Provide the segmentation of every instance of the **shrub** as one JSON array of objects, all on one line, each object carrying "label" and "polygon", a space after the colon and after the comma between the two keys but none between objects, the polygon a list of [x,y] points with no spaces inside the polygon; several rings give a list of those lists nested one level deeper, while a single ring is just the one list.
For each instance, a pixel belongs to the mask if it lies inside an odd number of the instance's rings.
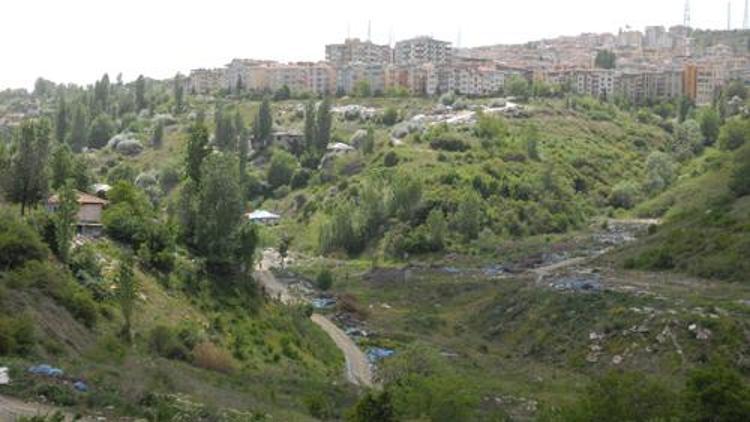
[{"label": "shrub", "polygon": [[223,373],[232,373],[236,368],[236,362],[229,352],[210,342],[206,341],[196,345],[192,352],[194,364],[201,368]]},{"label": "shrub", "polygon": [[49,251],[36,232],[29,226],[8,211],[0,214],[0,270],[7,270],[15,268],[30,260],[39,260],[43,259],[48,255]]},{"label": "shrub", "polygon": [[186,359],[188,355],[188,351],[185,346],[179,338],[177,333],[168,327],[159,325],[152,330],[149,339],[149,346],[152,352],[169,359],[177,359],[182,360]]},{"label": "shrub", "polygon": [[397,109],[393,107],[389,107],[385,109],[382,118],[382,122],[384,125],[391,126],[395,125],[399,120],[399,114]]},{"label": "shrub", "polygon": [[439,150],[451,152],[463,152],[469,150],[470,146],[456,135],[452,134],[445,134],[437,138],[430,141],[430,147],[435,150]]},{"label": "shrub", "polygon": [[727,121],[721,129],[719,136],[719,143],[721,148],[725,150],[734,150],[745,144],[750,136],[750,121],[738,118],[734,118]]},{"label": "shrub", "polygon": [[316,279],[316,283],[319,288],[324,291],[328,290],[332,287],[334,279],[331,271],[327,268],[323,268],[318,272]]},{"label": "shrub", "polygon": [[315,392],[307,395],[303,400],[306,407],[311,416],[318,419],[325,420],[329,420],[335,416],[335,405],[327,396],[320,392]]},{"label": "shrub", "polygon": [[310,170],[302,168],[297,170],[292,177],[291,182],[291,189],[301,189],[306,187],[308,183],[310,176]]},{"label": "shrub", "polygon": [[621,182],[614,186],[609,196],[609,202],[613,207],[628,209],[632,208],[636,203],[639,190],[638,186],[634,182],[624,181],[626,182]]},{"label": "shrub", "polygon": [[19,354],[24,354],[29,353],[35,342],[34,326],[32,320],[27,317],[12,318],[8,317],[0,317],[0,356],[4,355]]},{"label": "shrub", "polygon": [[731,177],[729,186],[736,197],[742,197],[740,196],[750,195],[750,147],[747,147],[740,151],[735,158],[734,168]]},{"label": "shrub", "polygon": [[686,415],[686,420],[707,421],[746,421],[750,411],[750,388],[735,371],[721,366],[712,366],[693,371],[688,379],[685,391]]},{"label": "shrub", "polygon": [[290,182],[298,165],[297,160],[290,154],[284,151],[277,150],[273,154],[267,175],[267,179],[270,186],[274,189],[284,185],[288,185]]},{"label": "shrub", "polygon": [[384,166],[387,167],[395,167],[399,162],[399,158],[395,151],[389,151],[385,154],[384,159]]}]

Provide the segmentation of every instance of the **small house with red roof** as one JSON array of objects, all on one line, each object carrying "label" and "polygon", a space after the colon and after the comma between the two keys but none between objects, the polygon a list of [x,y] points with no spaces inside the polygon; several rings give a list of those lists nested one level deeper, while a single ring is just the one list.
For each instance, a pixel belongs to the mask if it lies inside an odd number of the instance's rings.
[{"label": "small house with red roof", "polygon": [[[101,235],[103,230],[102,219],[103,209],[107,206],[108,201],[93,195],[77,191],[78,202],[79,206],[77,226],[78,234],[89,237],[97,237]],[[47,201],[47,210],[51,212],[56,212],[60,204],[59,195],[52,195]]]}]

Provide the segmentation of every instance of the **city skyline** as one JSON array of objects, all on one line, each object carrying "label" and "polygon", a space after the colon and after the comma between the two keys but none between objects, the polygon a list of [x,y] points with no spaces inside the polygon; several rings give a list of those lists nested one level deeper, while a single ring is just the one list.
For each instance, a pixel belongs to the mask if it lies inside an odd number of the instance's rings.
[{"label": "city skyline", "polygon": [[[390,0],[381,3],[369,13],[346,2],[335,0],[324,5],[334,13],[322,13],[321,6],[284,0],[268,5],[251,7],[222,0],[213,2],[210,9],[199,2],[163,2],[154,6],[140,0],[128,3],[128,8],[117,9],[119,25],[106,21],[116,11],[110,7],[102,9],[98,2],[81,0],[60,5],[44,0],[37,0],[3,7],[7,16],[31,16],[58,36],[53,39],[41,38],[27,28],[28,22],[23,19],[11,19],[0,31],[4,39],[14,40],[4,53],[6,66],[0,69],[0,89],[30,87],[38,76],[62,83],[86,84],[108,72],[113,79],[121,71],[126,81],[132,80],[139,74],[161,79],[195,68],[223,66],[235,56],[282,61],[318,61],[324,58],[324,45],[341,41],[348,36],[366,39],[371,26],[372,41],[382,44],[419,35],[431,35],[455,44],[460,36],[462,48],[499,44],[511,44],[590,32],[614,32],[627,26],[641,31],[647,25],[673,25],[681,23],[684,1],[650,2],[639,0],[627,2],[580,0],[561,2],[531,0],[519,5],[487,5],[473,0],[462,2],[460,11],[448,2],[415,2],[403,5]],[[692,0],[692,27],[722,29],[726,27],[726,9],[709,0]],[[735,13],[735,27],[741,26],[742,13]],[[256,19],[257,15],[279,16],[271,19]],[[742,10],[742,1],[735,0],[735,10]],[[573,11],[588,10],[581,16],[574,15]],[[238,13],[221,13],[235,8]],[[651,12],[642,13],[646,6]]]}]

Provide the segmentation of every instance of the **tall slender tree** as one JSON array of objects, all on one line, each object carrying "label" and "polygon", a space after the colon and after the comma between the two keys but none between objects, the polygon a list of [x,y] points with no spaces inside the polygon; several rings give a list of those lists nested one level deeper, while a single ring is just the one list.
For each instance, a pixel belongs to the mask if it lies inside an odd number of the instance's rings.
[{"label": "tall slender tree", "polygon": [[87,146],[88,141],[87,136],[88,129],[87,128],[87,117],[84,105],[79,103],[78,103],[75,108],[71,130],[69,137],[68,142],[72,150],[77,153],[81,152],[84,147]]},{"label": "tall slender tree", "polygon": [[146,97],[145,93],[146,89],[145,79],[143,75],[139,75],[135,82],[135,95],[136,111],[139,112],[144,109],[147,108]]},{"label": "tall slender tree", "polygon": [[17,141],[17,150],[11,161],[9,180],[7,191],[9,199],[21,205],[21,214],[24,215],[27,208],[41,200],[46,193],[48,184],[48,178],[47,163],[49,151],[50,126],[48,120],[28,120],[21,125],[20,132]]},{"label": "tall slender tree", "polygon": [[204,124],[200,123],[196,123],[190,128],[190,132],[188,140],[186,159],[186,175],[196,184],[200,183],[201,177],[201,169],[204,159],[209,155],[210,151],[208,144],[209,141],[208,130]]},{"label": "tall slender tree", "polygon": [[254,136],[256,143],[262,147],[267,146],[273,130],[273,121],[271,105],[269,99],[265,98],[261,103],[260,107],[253,126],[254,132]]},{"label": "tall slender tree", "polygon": [[317,134],[316,121],[316,105],[315,100],[310,100],[305,107],[305,115],[304,134],[306,146],[306,150],[311,153],[315,151],[316,147],[316,138]]},{"label": "tall slender tree", "polygon": [[66,263],[69,261],[71,244],[76,231],[75,227],[79,208],[78,197],[74,185],[75,181],[70,178],[58,192],[58,198],[59,204],[54,217],[55,235],[58,256],[62,262]]},{"label": "tall slender tree", "polygon": [[317,133],[316,138],[316,145],[319,152],[321,153],[325,151],[330,140],[332,124],[331,103],[329,98],[325,98],[318,107],[317,111],[316,124]]},{"label": "tall slender tree", "polygon": [[174,79],[174,85],[175,109],[175,114],[181,114],[184,109],[184,91],[183,80],[182,76],[178,73]]},{"label": "tall slender tree", "polygon": [[139,290],[139,284],[133,269],[134,264],[132,256],[128,254],[121,258],[115,281],[116,288],[115,293],[116,300],[120,307],[124,320],[122,334],[128,342],[132,340],[132,316],[135,308]]},{"label": "tall slender tree", "polygon": [[247,163],[249,146],[247,140],[247,129],[245,126],[244,121],[238,108],[235,114],[234,119],[235,130],[237,135],[238,153],[239,163],[240,183],[244,188],[246,179],[246,167]]},{"label": "tall slender tree", "polygon": [[56,112],[55,123],[55,128],[56,140],[61,143],[66,141],[65,140],[68,129],[68,122],[69,118],[68,113],[68,108],[64,97],[61,93],[58,98],[58,103]]}]

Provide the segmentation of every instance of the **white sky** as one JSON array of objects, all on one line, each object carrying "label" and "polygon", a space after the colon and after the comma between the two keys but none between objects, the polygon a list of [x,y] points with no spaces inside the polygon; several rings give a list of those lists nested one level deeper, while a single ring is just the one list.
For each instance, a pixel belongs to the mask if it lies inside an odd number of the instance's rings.
[{"label": "white sky", "polygon": [[[372,20],[372,40],[387,44],[391,30],[396,40],[426,34],[456,43],[460,28],[463,47],[522,42],[561,35],[573,35],[583,32],[615,32],[626,25],[643,30],[644,25],[655,24],[668,26],[682,22],[684,0],[315,0],[0,0],[0,89],[11,87],[32,87],[37,75],[59,82],[91,83],[107,71],[113,79],[120,71],[128,82],[141,73],[156,78],[172,77],[178,70],[185,73],[194,67],[220,67],[234,57],[281,60],[321,60],[324,56],[324,44],[344,40],[349,26],[351,37],[367,38],[367,21]],[[691,0],[693,27],[708,28],[726,28],[726,0]],[[743,0],[732,0],[733,26],[742,25]]]}]

